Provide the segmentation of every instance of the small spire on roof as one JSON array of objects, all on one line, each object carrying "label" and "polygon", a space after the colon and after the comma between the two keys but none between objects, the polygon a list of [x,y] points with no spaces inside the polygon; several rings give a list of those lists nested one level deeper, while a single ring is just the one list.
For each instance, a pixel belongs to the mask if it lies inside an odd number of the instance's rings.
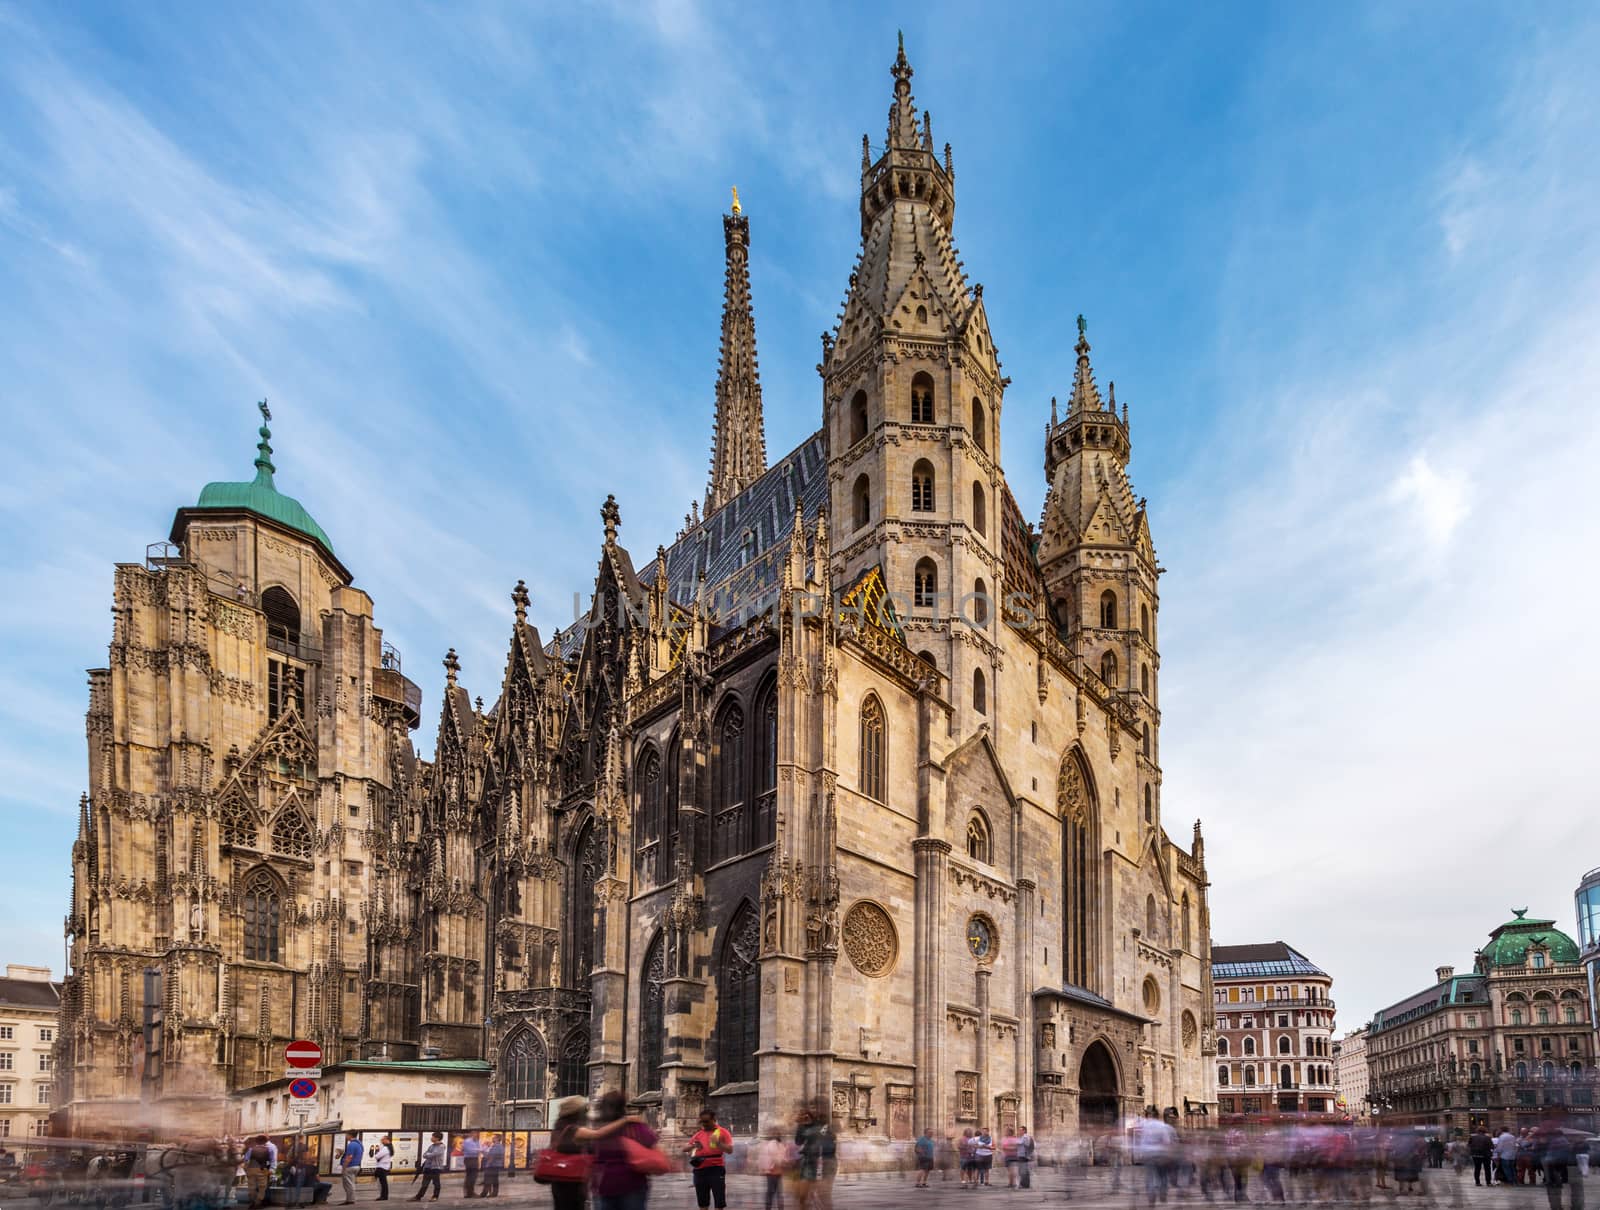
[{"label": "small spire on roof", "polygon": [[515,607],[516,619],[519,624],[526,622],[527,613],[530,601],[530,597],[524,580],[519,579],[511,595]]},{"label": "small spire on roof", "polygon": [[443,665],[447,673],[447,685],[453,688],[456,684],[461,665],[455,650],[452,646],[448,651],[443,661]]},{"label": "small spire on roof", "polygon": [[256,482],[272,488],[275,468],[271,460],[272,450],[270,443],[271,433],[269,426],[271,415],[267,400],[264,398],[256,404],[264,420],[258,431],[260,439],[257,446],[258,454],[254,464],[257,469]]},{"label": "small spire on roof", "polygon": [[732,214],[737,215],[742,214],[742,207],[739,198],[737,186],[731,186],[732,198]]},{"label": "small spire on roof", "polygon": [[1089,358],[1090,346],[1086,334],[1086,318],[1081,314],[1077,316],[1078,340],[1075,346],[1077,362],[1068,414],[1086,411],[1103,411],[1101,398],[1093,377],[1093,373]]}]

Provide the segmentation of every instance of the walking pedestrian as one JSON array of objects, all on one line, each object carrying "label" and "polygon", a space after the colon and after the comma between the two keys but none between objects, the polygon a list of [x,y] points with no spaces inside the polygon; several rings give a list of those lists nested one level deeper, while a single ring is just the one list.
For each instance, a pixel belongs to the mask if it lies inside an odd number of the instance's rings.
[{"label": "walking pedestrian", "polygon": [[389,1177],[393,1160],[393,1147],[391,1138],[388,1134],[384,1134],[368,1155],[374,1167],[374,1173],[379,1189],[378,1201],[389,1200]]},{"label": "walking pedestrian", "polygon": [[438,1200],[440,1195],[440,1173],[446,1165],[448,1158],[442,1132],[435,1131],[430,1134],[430,1143],[423,1151],[415,1179],[420,1176],[421,1184],[417,1193],[409,1200],[421,1201],[431,1185],[433,1191],[432,1200]]},{"label": "walking pedestrian", "polygon": [[1493,1185],[1493,1143],[1485,1130],[1480,1126],[1474,1128],[1468,1139],[1467,1147],[1472,1160],[1474,1181],[1474,1185]]},{"label": "walking pedestrian", "polygon": [[264,1205],[273,1169],[275,1165],[272,1147],[264,1134],[257,1134],[252,1140],[245,1153],[245,1168],[250,1210],[255,1210]]},{"label": "walking pedestrian", "polygon": [[794,1184],[796,1210],[809,1210],[811,1197],[818,1183],[821,1161],[821,1125],[808,1106],[802,1105],[796,1110]]},{"label": "walking pedestrian", "polygon": [[973,1141],[973,1156],[975,1164],[975,1182],[983,1186],[988,1186],[994,1155],[994,1141],[986,1128],[980,1127]]},{"label": "walking pedestrian", "polygon": [[790,1146],[784,1142],[781,1129],[774,1125],[768,1128],[767,1138],[760,1149],[758,1163],[765,1180],[765,1195],[764,1210],[783,1210],[782,1182],[790,1167]]},{"label": "walking pedestrian", "polygon": [[1017,1141],[1017,1167],[1019,1188],[1031,1189],[1031,1171],[1036,1153],[1036,1142],[1029,1132],[1027,1125],[1022,1124]]},{"label": "walking pedestrian", "polygon": [[916,1187],[923,1188],[928,1187],[929,1175],[934,1167],[935,1144],[929,1129],[925,1127],[915,1142],[914,1151],[917,1172]]},{"label": "walking pedestrian", "polygon": [[1502,1127],[1502,1131],[1494,1140],[1493,1150],[1499,1169],[1500,1184],[1516,1184],[1515,1168],[1518,1149],[1517,1140],[1507,1127]]},{"label": "walking pedestrian", "polygon": [[646,1174],[636,1171],[629,1159],[623,1140],[628,1139],[643,1147],[654,1148],[658,1140],[656,1132],[640,1117],[626,1114],[626,1099],[623,1091],[612,1089],[603,1094],[596,1105],[594,1127],[579,1127],[574,1133],[579,1140],[594,1142],[593,1188],[597,1210],[644,1210],[649,1196],[649,1179]]},{"label": "walking pedestrian", "polygon": [[358,1134],[352,1132],[347,1138],[341,1157],[341,1167],[340,1178],[345,1200],[340,1205],[352,1205],[355,1199],[356,1182],[364,1152],[364,1146]]}]

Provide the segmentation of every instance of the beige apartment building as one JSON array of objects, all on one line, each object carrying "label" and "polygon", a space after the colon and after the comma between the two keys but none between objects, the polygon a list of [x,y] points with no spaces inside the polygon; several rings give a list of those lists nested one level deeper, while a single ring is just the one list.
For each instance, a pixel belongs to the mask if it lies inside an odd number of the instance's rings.
[{"label": "beige apartment building", "polygon": [[1336,1113],[1332,1042],[1335,1015],[1331,977],[1297,950],[1281,941],[1212,947],[1212,979],[1217,1028],[1217,1093],[1222,1119]]},{"label": "beige apartment building", "polygon": [[61,986],[51,980],[50,968],[8,963],[5,977],[0,980],[0,1141],[48,1134],[54,1094],[54,1068]]},{"label": "beige apartment building", "polygon": [[1356,1120],[1364,1122],[1370,1120],[1370,1106],[1368,1101],[1369,1075],[1366,1044],[1368,1027],[1364,1025],[1332,1043],[1336,1090],[1336,1106]]}]

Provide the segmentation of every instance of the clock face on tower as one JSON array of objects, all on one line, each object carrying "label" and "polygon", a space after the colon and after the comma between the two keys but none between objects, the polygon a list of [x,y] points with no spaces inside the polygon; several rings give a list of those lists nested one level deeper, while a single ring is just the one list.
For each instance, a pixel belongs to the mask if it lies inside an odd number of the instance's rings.
[{"label": "clock face on tower", "polygon": [[991,923],[982,916],[974,915],[969,921],[967,928],[967,943],[974,956],[981,960],[988,959],[992,954],[995,941],[994,929]]}]

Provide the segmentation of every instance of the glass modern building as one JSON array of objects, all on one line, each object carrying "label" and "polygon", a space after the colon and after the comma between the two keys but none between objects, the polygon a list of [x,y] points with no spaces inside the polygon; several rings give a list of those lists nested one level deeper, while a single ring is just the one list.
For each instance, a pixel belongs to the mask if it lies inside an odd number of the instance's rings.
[{"label": "glass modern building", "polygon": [[1581,881],[1575,896],[1579,948],[1589,986],[1589,1000],[1592,1025],[1600,1032],[1600,1004],[1597,1000],[1597,982],[1600,978],[1600,867],[1588,872]]}]

